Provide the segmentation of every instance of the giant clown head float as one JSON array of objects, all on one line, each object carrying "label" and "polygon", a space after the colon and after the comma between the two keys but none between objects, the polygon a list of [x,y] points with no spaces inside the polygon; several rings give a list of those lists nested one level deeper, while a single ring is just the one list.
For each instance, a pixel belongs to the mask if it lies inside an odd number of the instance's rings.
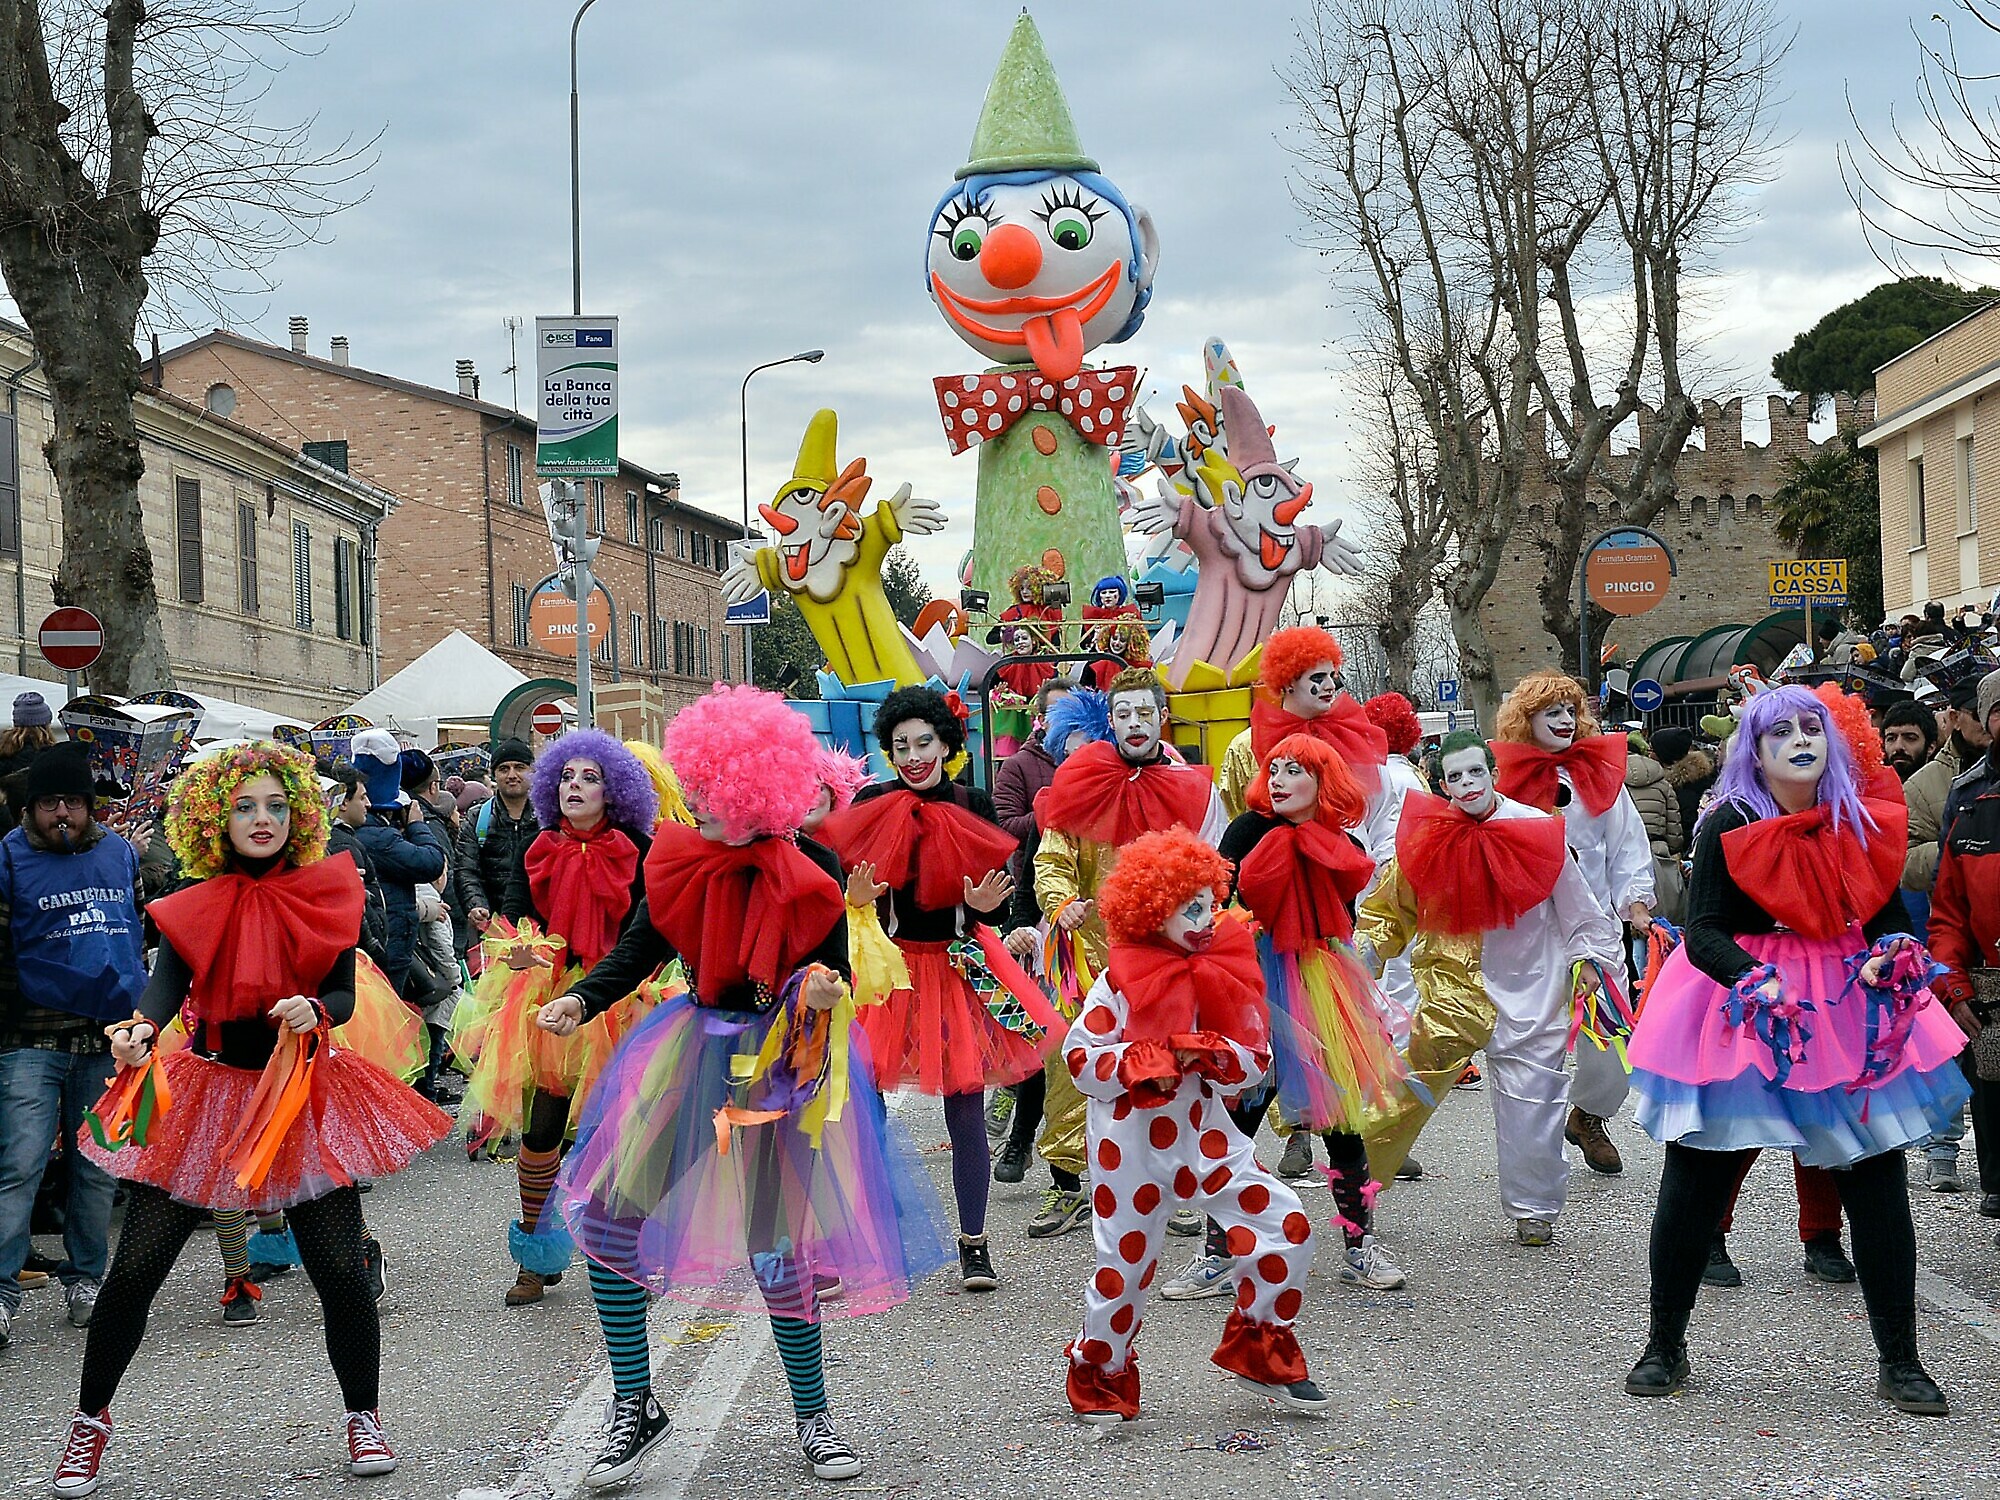
[{"label": "giant clown head float", "polygon": [[926,284],[944,320],[965,343],[999,368],[981,374],[937,377],[940,411],[953,452],[980,447],[971,586],[1001,595],[1012,570],[1031,563],[1077,583],[1124,570],[1125,561],[1111,472],[1137,382],[1133,368],[1086,369],[1083,359],[1095,347],[1129,338],[1141,324],[1159,252],[1151,217],[1131,204],[1086,154],[1033,20],[1021,13],[986,96],[967,160],[934,210],[927,239]]}]

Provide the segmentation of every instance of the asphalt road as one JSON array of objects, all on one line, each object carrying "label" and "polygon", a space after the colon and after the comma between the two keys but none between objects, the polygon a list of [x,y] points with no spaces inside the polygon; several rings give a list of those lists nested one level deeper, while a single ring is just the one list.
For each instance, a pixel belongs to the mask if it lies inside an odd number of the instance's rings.
[{"label": "asphalt road", "polygon": [[[1484,1092],[1458,1091],[1418,1147],[1427,1175],[1382,1197],[1381,1234],[1411,1276],[1407,1290],[1383,1295],[1342,1288],[1323,1244],[1299,1328],[1314,1374],[1336,1405],[1323,1421],[1277,1415],[1206,1362],[1230,1304],[1152,1302],[1140,1345],[1144,1420],[1101,1440],[1073,1420],[1063,1399],[1061,1349],[1074,1330],[1091,1260],[1087,1233],[1031,1243],[1019,1228],[1040,1204],[1035,1184],[995,1189],[991,1216],[1000,1291],[964,1296],[946,1272],[891,1314],[829,1325],[827,1374],[837,1422],[869,1464],[861,1478],[835,1487],[814,1479],[797,1452],[781,1368],[760,1320],[716,1321],[671,1301],[654,1308],[655,1386],[677,1430],[621,1495],[651,1499],[775,1500],[824,1495],[1216,1497],[1653,1496],[1991,1496],[2000,1493],[2000,1253],[1975,1198],[1916,1192],[1925,1362],[1954,1402],[1947,1420],[1902,1417],[1875,1399],[1872,1347],[1857,1289],[1813,1284],[1801,1275],[1789,1170],[1773,1158],[1753,1172],[1731,1244],[1746,1286],[1703,1293],[1691,1337],[1695,1378],[1684,1396],[1654,1403],[1625,1398],[1619,1384],[1644,1339],[1646,1238],[1660,1154],[1626,1119],[1613,1128],[1629,1167],[1622,1179],[1595,1178],[1577,1163],[1570,1205],[1548,1250],[1519,1249],[1496,1201],[1490,1116]],[[531,1309],[503,1310],[514,1170],[441,1146],[366,1198],[368,1218],[390,1254],[391,1289],[384,1305],[383,1417],[404,1464],[394,1477],[357,1481],[345,1473],[338,1395],[324,1358],[318,1308],[302,1273],[271,1283],[261,1326],[225,1331],[218,1318],[219,1262],[211,1240],[195,1239],[154,1309],[149,1336],[116,1402],[103,1496],[175,1500],[275,1497],[460,1500],[569,1496],[595,1451],[608,1385],[595,1318],[580,1274]],[[72,1404],[82,1345],[53,1289],[30,1293],[0,1368],[0,1494],[43,1494]],[[949,1202],[948,1153],[937,1107],[917,1099],[903,1112]]]}]

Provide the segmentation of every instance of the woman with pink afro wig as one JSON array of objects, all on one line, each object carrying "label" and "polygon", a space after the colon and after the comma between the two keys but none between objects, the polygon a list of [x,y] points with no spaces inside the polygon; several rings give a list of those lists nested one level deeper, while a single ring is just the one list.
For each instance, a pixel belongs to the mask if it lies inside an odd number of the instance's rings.
[{"label": "woman with pink afro wig", "polygon": [[819,794],[822,752],[805,719],[774,693],[747,685],[721,686],[683,709],[668,727],[664,741],[665,755],[679,777],[689,806],[699,822],[721,828],[725,842],[740,843],[756,837],[789,835],[801,829]]},{"label": "woman with pink afro wig", "polygon": [[866,759],[821,747],[817,752],[817,799],[802,828],[805,834],[812,836],[827,817],[850,806],[856,794],[872,780]]}]

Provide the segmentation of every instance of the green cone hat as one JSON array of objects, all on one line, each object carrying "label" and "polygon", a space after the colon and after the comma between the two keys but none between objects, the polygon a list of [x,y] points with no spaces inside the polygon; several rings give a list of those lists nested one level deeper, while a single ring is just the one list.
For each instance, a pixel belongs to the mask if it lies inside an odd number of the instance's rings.
[{"label": "green cone hat", "polygon": [[1097,171],[1098,162],[1084,153],[1071,113],[1030,14],[1022,9],[987,92],[966,163],[954,175],[959,181],[975,174],[1031,170]]}]

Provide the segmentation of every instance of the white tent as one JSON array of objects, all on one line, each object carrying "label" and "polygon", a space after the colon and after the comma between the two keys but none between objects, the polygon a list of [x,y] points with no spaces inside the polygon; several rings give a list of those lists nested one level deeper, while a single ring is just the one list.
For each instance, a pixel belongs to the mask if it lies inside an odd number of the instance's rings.
[{"label": "white tent", "polygon": [[460,630],[455,630],[417,659],[350,706],[348,711],[366,718],[378,726],[394,725],[414,737],[420,748],[429,749],[436,745],[439,722],[484,723],[508,693],[529,679]]}]

